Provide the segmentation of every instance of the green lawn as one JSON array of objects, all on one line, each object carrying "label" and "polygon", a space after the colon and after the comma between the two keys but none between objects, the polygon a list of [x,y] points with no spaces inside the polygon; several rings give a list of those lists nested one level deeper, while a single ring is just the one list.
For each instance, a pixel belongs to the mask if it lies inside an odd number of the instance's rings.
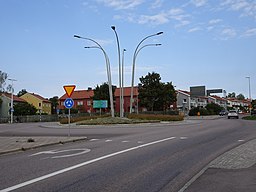
[{"label": "green lawn", "polygon": [[248,120],[256,120],[256,115],[252,115],[254,116],[249,116],[243,117],[243,119]]}]

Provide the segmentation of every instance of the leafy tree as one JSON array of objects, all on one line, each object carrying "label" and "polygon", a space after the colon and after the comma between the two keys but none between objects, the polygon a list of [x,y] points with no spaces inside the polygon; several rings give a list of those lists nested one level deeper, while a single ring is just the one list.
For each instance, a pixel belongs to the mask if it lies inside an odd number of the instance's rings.
[{"label": "leafy tree", "polygon": [[244,100],[245,98],[246,97],[242,94],[240,94],[235,97],[239,100]]},{"label": "leafy tree", "polygon": [[[94,93],[93,100],[108,100],[108,108],[110,108],[110,102],[109,91],[109,87],[107,83],[103,83],[103,84],[99,86],[98,84],[94,90]],[[112,90],[113,94],[114,94],[116,87],[114,86],[112,86]]]},{"label": "leafy tree", "polygon": [[22,90],[18,92],[17,96],[19,97],[27,93],[26,89],[22,89]]},{"label": "leafy tree", "polygon": [[161,82],[161,78],[159,74],[154,72],[151,73],[153,74],[149,73],[144,78],[143,75],[140,79],[141,83],[139,87],[139,95],[140,105],[147,108],[151,111],[157,110],[158,111],[166,110],[170,104],[176,101],[176,97],[174,88],[171,82],[166,84]]},{"label": "leafy tree", "polygon": [[0,70],[0,92],[4,92],[6,90],[4,88],[6,80],[8,77],[7,73],[4,72]]},{"label": "leafy tree", "polygon": [[223,111],[223,107],[220,106],[220,105],[213,103],[208,103],[205,108],[208,110],[209,114],[214,115],[218,115],[219,114],[222,109]]},{"label": "leafy tree", "polygon": [[49,99],[49,100],[51,103],[51,114],[55,114],[58,112],[56,111],[58,104],[59,106],[58,100],[58,96],[55,96]]},{"label": "leafy tree", "polygon": [[36,115],[37,111],[37,110],[33,105],[26,102],[27,103],[18,103],[14,105],[14,114],[15,116],[26,115]]},{"label": "leafy tree", "polygon": [[234,92],[230,93],[228,93],[228,98],[235,98],[236,97],[236,93]]}]

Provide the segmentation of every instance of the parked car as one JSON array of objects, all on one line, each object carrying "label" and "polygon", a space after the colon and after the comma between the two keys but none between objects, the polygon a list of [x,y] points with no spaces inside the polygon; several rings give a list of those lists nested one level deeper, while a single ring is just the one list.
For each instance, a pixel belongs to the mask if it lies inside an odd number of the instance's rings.
[{"label": "parked car", "polygon": [[256,109],[255,109],[251,111],[251,115],[256,115]]},{"label": "parked car", "polygon": [[223,110],[221,111],[220,111],[219,115],[222,116],[227,115],[229,113],[227,111]]},{"label": "parked car", "polygon": [[233,118],[239,119],[237,118],[239,118],[238,114],[236,110],[230,110],[228,114],[228,119]]}]

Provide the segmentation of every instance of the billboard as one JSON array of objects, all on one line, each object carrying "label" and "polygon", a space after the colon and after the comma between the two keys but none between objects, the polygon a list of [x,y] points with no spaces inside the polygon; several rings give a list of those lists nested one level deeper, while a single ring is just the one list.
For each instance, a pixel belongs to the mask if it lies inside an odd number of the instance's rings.
[{"label": "billboard", "polygon": [[210,94],[215,93],[221,93],[224,91],[221,89],[210,89],[212,90],[207,90],[207,96],[210,96]]},{"label": "billboard", "polygon": [[206,90],[205,86],[192,86],[194,87],[190,87],[190,91],[191,97],[202,96],[206,96]]}]

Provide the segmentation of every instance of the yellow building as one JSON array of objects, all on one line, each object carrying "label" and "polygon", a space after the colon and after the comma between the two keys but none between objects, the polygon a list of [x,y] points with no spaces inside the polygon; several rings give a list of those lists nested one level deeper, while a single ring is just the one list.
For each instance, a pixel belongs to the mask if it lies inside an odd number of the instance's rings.
[{"label": "yellow building", "polygon": [[37,109],[38,113],[42,113],[51,114],[51,102],[48,100],[39,95],[32,93],[27,93],[19,97],[23,99],[34,106]]}]

